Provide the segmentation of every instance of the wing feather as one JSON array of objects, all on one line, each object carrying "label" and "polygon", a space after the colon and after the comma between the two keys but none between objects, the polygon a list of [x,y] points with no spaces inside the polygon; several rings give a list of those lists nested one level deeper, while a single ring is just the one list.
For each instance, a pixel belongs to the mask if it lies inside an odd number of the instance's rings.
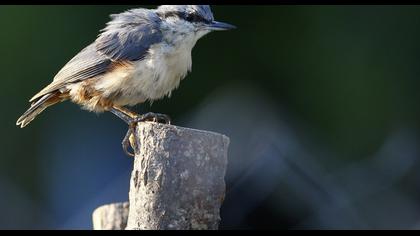
[{"label": "wing feather", "polygon": [[54,78],[53,82],[31,98],[30,103],[47,94],[62,88],[69,84],[95,77],[107,72],[115,62],[122,62],[126,63],[141,60],[146,56],[150,46],[162,40],[162,34],[159,29],[160,19],[153,11],[142,9],[134,9],[118,14],[111,15],[112,19],[101,32],[96,41],[85,48],[69,61],[57,74]]}]

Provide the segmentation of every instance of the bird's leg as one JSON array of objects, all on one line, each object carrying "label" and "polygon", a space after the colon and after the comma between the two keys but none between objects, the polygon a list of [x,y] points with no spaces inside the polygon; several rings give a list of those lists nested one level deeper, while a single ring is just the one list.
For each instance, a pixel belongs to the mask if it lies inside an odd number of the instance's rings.
[{"label": "bird's leg", "polygon": [[128,124],[135,122],[152,121],[161,123],[170,124],[171,120],[169,116],[164,114],[150,112],[142,115],[135,113],[128,109],[124,107],[116,106],[114,106],[110,111]]},{"label": "bird's leg", "polygon": [[135,132],[135,123],[132,122],[138,115],[131,111],[127,109],[120,107],[113,107],[110,109],[110,113],[111,112],[118,117],[128,124],[129,126],[128,130],[122,141],[123,152],[124,151],[126,155],[130,156],[134,156],[135,155],[128,150],[130,144],[132,148],[135,152],[135,150],[134,146],[138,146],[136,145],[132,145],[137,143],[134,142],[136,141],[130,142],[130,138]]},{"label": "bird's leg", "polygon": [[137,149],[137,145],[136,140],[134,136],[135,132],[135,128],[138,122],[150,121],[157,122],[162,122],[167,124],[171,123],[170,117],[164,114],[154,113],[150,112],[143,115],[137,114],[124,107],[115,106],[110,109],[112,113],[121,119],[129,125],[129,128],[122,142],[122,146],[125,153],[130,156],[134,156],[134,154],[128,151],[129,145],[135,152]]},{"label": "bird's leg", "polygon": [[122,119],[125,123],[130,124],[133,119],[139,115],[132,113],[130,110],[130,113],[126,112],[124,112],[120,109],[115,108],[117,107],[112,107],[110,110],[110,112],[117,116],[118,118]]}]

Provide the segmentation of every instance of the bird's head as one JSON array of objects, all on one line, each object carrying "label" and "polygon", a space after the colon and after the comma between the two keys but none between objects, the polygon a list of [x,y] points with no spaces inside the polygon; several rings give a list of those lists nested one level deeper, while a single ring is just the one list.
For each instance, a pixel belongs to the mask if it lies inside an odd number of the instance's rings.
[{"label": "bird's head", "polygon": [[235,26],[226,23],[215,21],[211,10],[209,5],[162,5],[156,9],[156,12],[162,20],[168,26],[167,30],[178,37],[191,38],[197,40],[208,33],[213,31],[228,30],[236,28]]}]

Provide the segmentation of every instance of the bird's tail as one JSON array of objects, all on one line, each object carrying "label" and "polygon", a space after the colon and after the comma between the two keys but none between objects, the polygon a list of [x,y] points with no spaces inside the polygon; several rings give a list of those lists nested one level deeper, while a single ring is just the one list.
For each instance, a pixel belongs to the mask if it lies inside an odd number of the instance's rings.
[{"label": "bird's tail", "polygon": [[57,92],[54,92],[46,94],[31,104],[31,107],[17,120],[16,125],[20,126],[22,128],[29,124],[35,117],[48,107],[64,100],[61,93]]}]

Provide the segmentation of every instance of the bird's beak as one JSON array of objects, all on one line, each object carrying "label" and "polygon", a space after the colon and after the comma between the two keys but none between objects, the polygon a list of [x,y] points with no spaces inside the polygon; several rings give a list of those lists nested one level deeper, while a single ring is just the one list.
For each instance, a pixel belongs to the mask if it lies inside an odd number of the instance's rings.
[{"label": "bird's beak", "polygon": [[207,29],[215,31],[226,30],[236,29],[236,26],[226,23],[222,22],[214,21],[207,25]]}]

